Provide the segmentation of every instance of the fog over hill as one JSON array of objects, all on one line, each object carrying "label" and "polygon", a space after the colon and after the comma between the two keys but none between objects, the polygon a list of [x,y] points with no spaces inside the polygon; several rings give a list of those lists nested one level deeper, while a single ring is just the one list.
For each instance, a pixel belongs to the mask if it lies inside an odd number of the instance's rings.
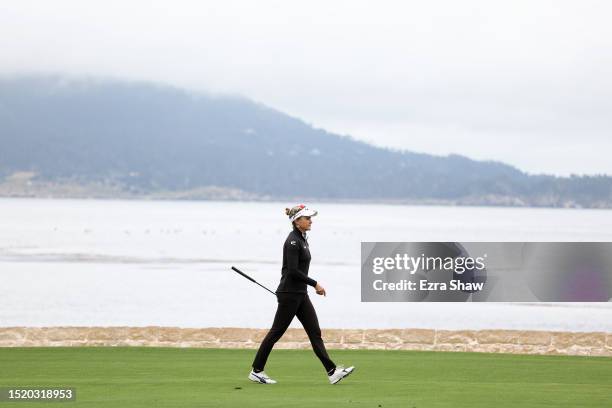
[{"label": "fog over hill", "polygon": [[243,98],[207,95],[155,84],[100,80],[78,80],[47,76],[0,79],[0,192],[3,196],[67,196],[193,198],[282,199],[301,197],[332,200],[402,201],[430,203],[601,207],[612,207],[612,178],[604,176],[560,177],[526,174],[504,163],[476,161],[457,155],[443,157],[377,148],[356,140],[314,128],[305,122]]}]

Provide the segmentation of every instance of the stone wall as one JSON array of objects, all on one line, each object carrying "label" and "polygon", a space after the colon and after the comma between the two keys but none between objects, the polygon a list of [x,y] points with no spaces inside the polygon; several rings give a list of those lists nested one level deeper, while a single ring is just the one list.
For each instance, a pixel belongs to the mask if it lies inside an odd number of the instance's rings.
[{"label": "stone wall", "polygon": [[[370,349],[493,352],[498,353],[612,356],[612,333],[596,332],[566,332],[499,330],[462,331],[419,329],[324,329],[322,335],[329,349]],[[20,327],[0,327],[0,347],[81,346],[140,346],[173,347],[236,348],[256,349],[266,333],[267,329],[227,328],[203,328],[141,327],[48,327],[42,328]],[[277,344],[276,348],[293,349],[304,349],[311,347],[303,329],[289,329]]]}]

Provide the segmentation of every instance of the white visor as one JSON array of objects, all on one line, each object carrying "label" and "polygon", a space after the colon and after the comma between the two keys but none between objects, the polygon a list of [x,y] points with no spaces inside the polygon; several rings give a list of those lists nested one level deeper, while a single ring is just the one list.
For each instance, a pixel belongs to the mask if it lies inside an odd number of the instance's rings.
[{"label": "white visor", "polygon": [[308,209],[310,208],[305,207],[295,214],[294,216],[290,217],[290,221],[292,222],[303,216],[316,216],[318,212],[314,210]]}]

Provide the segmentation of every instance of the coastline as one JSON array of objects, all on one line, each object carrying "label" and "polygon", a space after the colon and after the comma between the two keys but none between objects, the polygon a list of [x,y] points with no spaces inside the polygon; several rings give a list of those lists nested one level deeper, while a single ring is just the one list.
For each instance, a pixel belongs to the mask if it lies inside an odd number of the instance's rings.
[{"label": "coastline", "polygon": [[[403,329],[323,329],[322,333],[328,349],[405,350],[496,353],[612,357],[612,333],[600,332],[576,332],[509,330],[440,330],[407,328]],[[180,347],[242,349],[257,349],[268,329],[235,328],[231,327],[211,328],[188,328],[149,326],[145,327],[0,327],[0,347]],[[304,330],[291,328],[287,331],[275,347],[279,349],[307,349],[311,347]]]}]

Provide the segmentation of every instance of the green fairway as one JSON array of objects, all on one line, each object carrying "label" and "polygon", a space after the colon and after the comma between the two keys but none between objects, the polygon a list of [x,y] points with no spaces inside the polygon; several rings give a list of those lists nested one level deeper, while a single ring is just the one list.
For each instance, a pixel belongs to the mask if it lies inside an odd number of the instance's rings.
[{"label": "green fairway", "polygon": [[[355,373],[334,387],[330,385],[319,362],[310,350],[273,350],[265,371],[279,382],[275,385],[259,385],[246,380],[254,350],[186,349],[150,348],[0,348],[0,386],[75,387],[77,394],[77,402],[50,403],[53,407],[264,407],[444,407],[599,407],[612,407],[612,359],[557,356],[526,356],[490,354],[395,351],[329,351],[335,362],[357,366]],[[39,402],[0,402],[0,407],[41,407],[49,403]]]}]

